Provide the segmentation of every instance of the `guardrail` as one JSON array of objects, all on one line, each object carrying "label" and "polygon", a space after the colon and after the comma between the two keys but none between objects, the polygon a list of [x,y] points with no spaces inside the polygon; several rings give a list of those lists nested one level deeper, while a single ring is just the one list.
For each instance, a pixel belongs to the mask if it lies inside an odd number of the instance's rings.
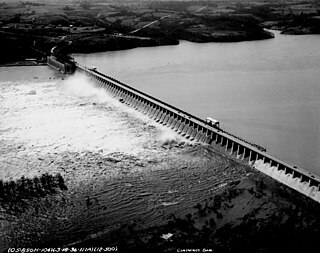
[{"label": "guardrail", "polygon": [[281,160],[263,151],[259,147],[218,128],[213,127],[203,120],[160,100],[127,85],[109,76],[102,74],[95,70],[91,70],[76,63],[77,70],[83,73],[97,81],[97,86],[102,87],[108,91],[113,96],[129,106],[147,115],[151,118],[160,123],[169,127],[184,137],[210,145],[217,145],[223,148],[230,155],[245,162],[254,168],[309,197],[320,203],[320,177],[313,174],[287,162]]}]

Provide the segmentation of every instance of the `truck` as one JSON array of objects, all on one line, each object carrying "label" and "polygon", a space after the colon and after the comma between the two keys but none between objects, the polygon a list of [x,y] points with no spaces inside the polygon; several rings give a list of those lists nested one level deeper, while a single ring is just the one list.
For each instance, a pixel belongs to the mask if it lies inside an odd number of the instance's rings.
[{"label": "truck", "polygon": [[93,66],[88,68],[88,69],[92,71],[96,71],[97,69],[97,68]]},{"label": "truck", "polygon": [[206,119],[206,123],[211,126],[216,128],[220,128],[220,123],[219,121],[214,119],[210,117],[207,117]]}]

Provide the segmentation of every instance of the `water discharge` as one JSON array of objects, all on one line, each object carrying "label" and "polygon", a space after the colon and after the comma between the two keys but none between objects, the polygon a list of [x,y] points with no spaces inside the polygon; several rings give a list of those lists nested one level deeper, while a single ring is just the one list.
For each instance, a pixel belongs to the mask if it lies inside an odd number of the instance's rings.
[{"label": "water discharge", "polygon": [[70,94],[81,98],[91,98],[91,102],[95,102],[104,103],[112,101],[112,100],[107,94],[105,90],[94,87],[94,85],[93,81],[86,76],[76,73],[76,74],[66,79],[64,87],[65,91]]},{"label": "water discharge", "polygon": [[164,129],[163,128],[162,133],[160,136],[160,140],[163,144],[167,145],[165,144],[171,144],[175,142],[177,142],[178,137],[177,133],[169,129]]},{"label": "water discharge", "polygon": [[[172,143],[177,142],[182,140],[182,137],[180,136],[174,131],[162,125],[150,120],[150,118],[123,104],[108,94],[105,89],[96,87],[94,81],[86,76],[76,73],[76,74],[68,78],[65,83],[65,89],[67,93],[77,96],[77,97],[89,99],[93,103],[107,103],[118,107],[123,111],[129,112],[137,118],[147,122],[151,126],[157,127],[161,131],[158,137],[159,141],[166,145]],[[186,138],[184,141],[188,141]]]}]

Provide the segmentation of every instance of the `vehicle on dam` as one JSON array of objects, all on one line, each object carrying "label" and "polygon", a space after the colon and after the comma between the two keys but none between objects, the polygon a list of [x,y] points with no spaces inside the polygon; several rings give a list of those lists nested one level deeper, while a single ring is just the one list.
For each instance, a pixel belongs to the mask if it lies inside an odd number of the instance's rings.
[{"label": "vehicle on dam", "polygon": [[210,117],[207,117],[206,119],[206,123],[213,127],[218,128],[220,128],[220,123],[219,121],[214,119]]},{"label": "vehicle on dam", "polygon": [[97,71],[97,68],[93,66],[88,68],[88,69],[92,71]]}]

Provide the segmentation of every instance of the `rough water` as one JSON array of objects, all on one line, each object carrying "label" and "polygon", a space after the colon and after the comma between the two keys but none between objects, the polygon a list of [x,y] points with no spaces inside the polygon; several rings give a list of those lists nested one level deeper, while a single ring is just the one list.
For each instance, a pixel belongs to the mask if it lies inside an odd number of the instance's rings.
[{"label": "rough water", "polygon": [[39,201],[40,208],[30,207],[29,211],[13,217],[0,212],[2,218],[0,222],[1,228],[0,237],[5,239],[6,247],[21,246],[31,246],[47,241],[48,245],[59,246],[71,245],[77,242],[102,235],[122,225],[134,222],[142,227],[155,226],[166,222],[170,214],[183,215],[196,204],[226,184],[245,177],[248,171],[247,167],[239,164],[214,148],[188,141],[167,128],[154,122],[147,117],[122,104],[108,95],[103,89],[95,88],[91,80],[79,74],[67,77],[56,73],[46,67],[25,67],[21,68],[1,69],[0,96],[0,179],[5,180],[15,180],[23,176],[32,178],[47,172],[51,174],[61,173],[69,190],[61,196],[48,197]]}]

